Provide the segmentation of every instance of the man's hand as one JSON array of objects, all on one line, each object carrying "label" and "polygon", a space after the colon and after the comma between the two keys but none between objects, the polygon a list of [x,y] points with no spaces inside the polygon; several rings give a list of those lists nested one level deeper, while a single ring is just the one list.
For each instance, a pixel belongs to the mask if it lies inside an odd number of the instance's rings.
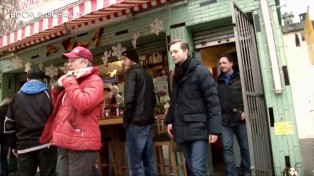
[{"label": "man's hand", "polygon": [[170,138],[173,138],[172,129],[172,124],[168,124],[167,127],[167,132]]},{"label": "man's hand", "polygon": [[245,120],[246,119],[246,115],[245,112],[242,112],[241,116],[241,120]]},{"label": "man's hand", "polygon": [[18,149],[12,149],[12,152],[14,156],[18,157],[17,150]]},{"label": "man's hand", "polygon": [[218,135],[209,135],[208,139],[209,141],[209,143],[215,143],[217,141],[218,137]]},{"label": "man's hand", "polygon": [[58,86],[63,87],[63,83],[62,83],[64,79],[65,79],[67,75],[64,75],[62,76],[57,80]]}]

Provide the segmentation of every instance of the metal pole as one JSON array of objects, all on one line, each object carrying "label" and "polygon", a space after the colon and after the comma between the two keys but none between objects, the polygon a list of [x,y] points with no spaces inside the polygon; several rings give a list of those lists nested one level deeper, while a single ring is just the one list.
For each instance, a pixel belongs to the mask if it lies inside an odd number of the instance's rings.
[{"label": "metal pole", "polygon": [[269,10],[269,6],[268,5],[267,0],[260,0],[260,5],[262,14],[263,22],[264,20],[265,29],[267,44],[268,47],[267,47],[270,59],[271,65],[272,74],[274,85],[274,89],[276,94],[281,94],[283,90],[280,71],[280,66],[278,62],[278,58],[276,53],[276,49],[274,37]]}]

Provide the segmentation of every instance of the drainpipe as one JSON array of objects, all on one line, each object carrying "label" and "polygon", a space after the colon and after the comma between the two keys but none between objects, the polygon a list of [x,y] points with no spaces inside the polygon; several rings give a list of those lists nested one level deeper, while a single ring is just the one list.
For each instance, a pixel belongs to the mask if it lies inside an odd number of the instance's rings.
[{"label": "drainpipe", "polygon": [[281,77],[280,70],[280,66],[278,62],[278,58],[277,56],[275,43],[273,30],[272,27],[272,22],[270,17],[269,8],[267,1],[268,0],[260,0],[260,4],[262,15],[263,21],[264,21],[266,36],[268,53],[270,58],[272,74],[274,86],[274,90],[276,94],[281,94],[283,90]]}]

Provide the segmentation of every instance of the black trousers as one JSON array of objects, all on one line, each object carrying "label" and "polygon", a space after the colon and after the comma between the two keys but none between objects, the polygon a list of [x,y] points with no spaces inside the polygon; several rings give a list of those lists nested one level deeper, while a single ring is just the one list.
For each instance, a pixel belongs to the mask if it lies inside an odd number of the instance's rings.
[{"label": "black trousers", "polygon": [[18,156],[18,169],[16,175],[19,176],[35,176],[38,166],[40,170],[40,176],[55,176],[56,174],[57,151],[57,148],[53,146],[50,146],[50,148],[46,148],[26,153],[20,154]]}]

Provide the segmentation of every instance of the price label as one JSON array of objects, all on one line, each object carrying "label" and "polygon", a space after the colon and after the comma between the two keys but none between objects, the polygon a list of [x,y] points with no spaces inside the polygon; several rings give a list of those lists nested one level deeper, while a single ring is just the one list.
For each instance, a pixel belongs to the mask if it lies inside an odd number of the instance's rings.
[{"label": "price label", "polygon": [[275,135],[287,135],[294,134],[293,129],[293,123],[291,122],[276,122],[278,123],[274,123],[275,131]]}]

